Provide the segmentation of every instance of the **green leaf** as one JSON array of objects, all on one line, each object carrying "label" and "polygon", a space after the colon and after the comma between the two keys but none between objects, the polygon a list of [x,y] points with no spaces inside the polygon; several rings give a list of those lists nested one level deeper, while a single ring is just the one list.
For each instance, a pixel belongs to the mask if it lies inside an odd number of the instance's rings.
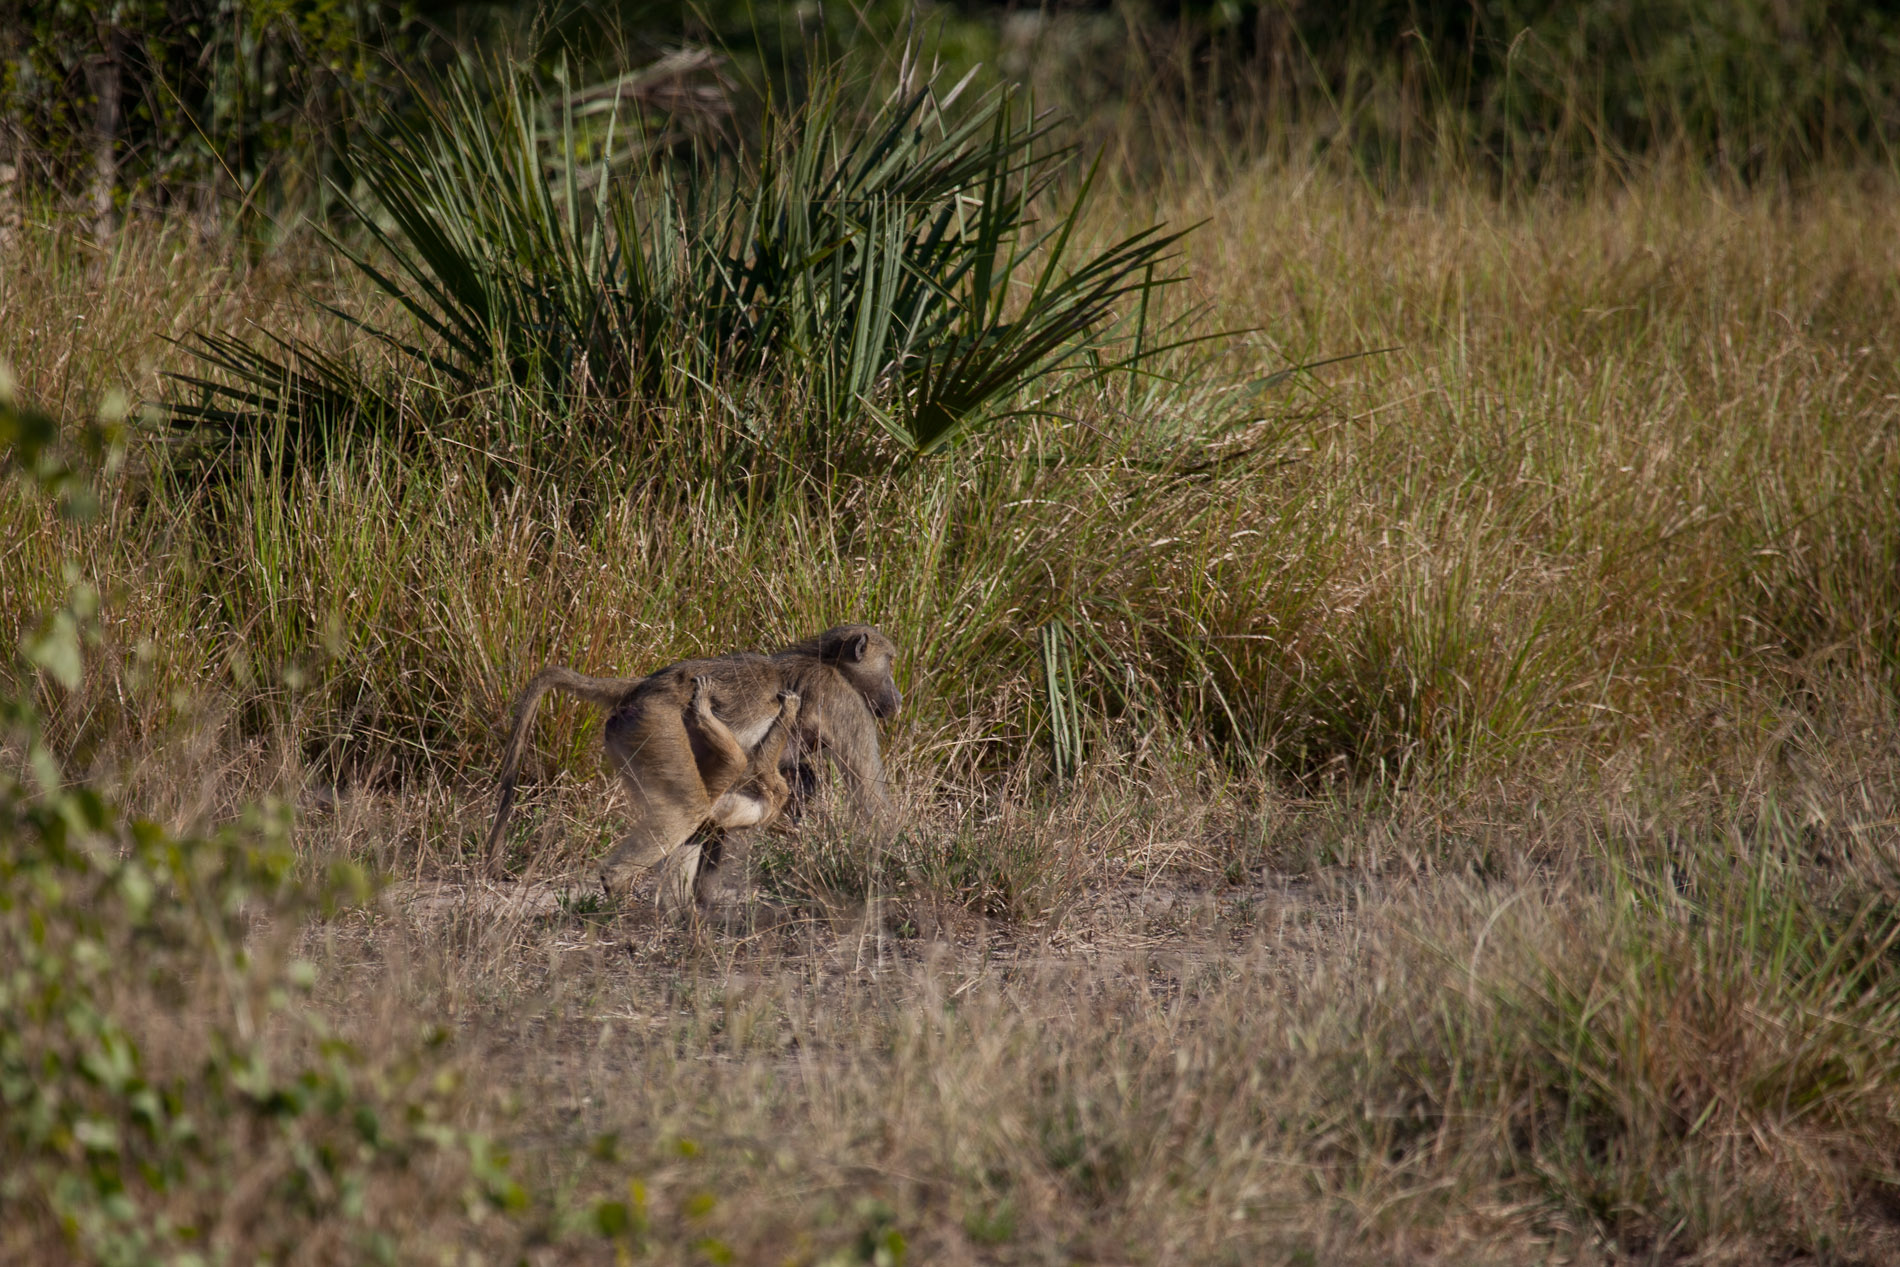
[{"label": "green leaf", "polygon": [[632,1226],[631,1214],[626,1203],[618,1201],[603,1201],[595,1204],[593,1212],[596,1227],[602,1237],[614,1238],[625,1234]]},{"label": "green leaf", "polygon": [[63,610],[53,614],[41,627],[38,633],[28,638],[23,646],[23,653],[29,661],[43,669],[62,686],[69,690],[77,690],[83,679],[83,664],[79,626],[72,612]]}]

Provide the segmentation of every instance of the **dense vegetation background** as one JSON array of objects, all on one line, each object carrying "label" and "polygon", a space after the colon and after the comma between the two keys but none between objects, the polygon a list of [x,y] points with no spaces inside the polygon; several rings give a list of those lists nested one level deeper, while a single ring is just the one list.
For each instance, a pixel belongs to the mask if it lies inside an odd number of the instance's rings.
[{"label": "dense vegetation background", "polygon": [[[1877,1262],[1892,1260],[1900,1113],[1900,207],[1893,161],[1900,25],[1881,5],[1777,3],[549,6],[199,0],[0,4],[0,645],[0,1156],[0,1259],[103,1261],[892,1261]],[[845,618],[875,620],[903,647],[907,713],[885,735],[909,824],[897,840],[859,841],[822,811],[759,840],[736,929],[656,930],[643,906],[605,908],[584,878],[620,821],[586,709],[550,708],[504,886],[478,868],[498,720],[526,675],[553,659],[605,674],[798,637]]]},{"label": "dense vegetation background", "polygon": [[558,7],[465,0],[115,0],[111,4],[10,2],[0,10],[0,155],[26,187],[147,208],[207,197],[273,221],[326,210],[350,145],[412,100],[413,76],[480,47],[591,83],[682,48],[710,48],[728,59],[719,105],[739,109],[769,83],[794,91],[815,61],[879,54],[904,34],[922,34],[953,79],[969,68],[1033,84],[1041,100],[1097,125],[1100,139],[1154,142],[1127,119],[1241,140],[1239,153],[1290,145],[1348,150],[1355,165],[1381,179],[1417,177],[1452,157],[1513,177],[1568,179],[1673,151],[1750,180],[1786,178],[1819,163],[1884,160],[1900,107],[1900,20],[1885,5],[1837,0],[1430,3],[1357,0],[1341,4],[1199,2],[1165,5],[777,5],[723,0],[694,7],[623,1]]}]

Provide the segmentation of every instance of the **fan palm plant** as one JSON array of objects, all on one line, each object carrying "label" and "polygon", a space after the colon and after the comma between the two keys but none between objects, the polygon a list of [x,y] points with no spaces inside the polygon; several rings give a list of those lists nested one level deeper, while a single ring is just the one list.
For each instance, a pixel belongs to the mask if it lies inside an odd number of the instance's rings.
[{"label": "fan palm plant", "polygon": [[[571,96],[537,97],[520,73],[456,70],[424,97],[420,112],[369,143],[356,171],[369,199],[344,202],[360,233],[329,239],[341,256],[408,315],[407,329],[332,310],[454,396],[485,387],[513,387],[553,404],[587,395],[656,402],[687,385],[739,378],[795,394],[817,427],[873,420],[912,453],[937,452],[979,423],[1032,407],[1017,395],[1059,371],[1085,365],[1083,378],[1129,367],[1159,350],[1140,330],[1151,291],[1175,279],[1166,268],[1179,234],[1150,227],[1078,261],[1077,228],[1094,182],[1092,170],[1046,221],[1038,217],[1076,157],[1007,88],[968,94],[967,81],[940,95],[929,83],[903,88],[866,115],[848,108],[840,80],[829,80],[799,109],[767,108],[752,156],[647,162],[644,133],[610,110],[578,123]],[[292,417],[291,434],[324,437],[355,418],[386,416],[390,394],[340,362],[290,341],[200,333],[187,346],[221,376],[179,375],[196,396],[170,406],[177,425],[240,433],[271,415]]]}]

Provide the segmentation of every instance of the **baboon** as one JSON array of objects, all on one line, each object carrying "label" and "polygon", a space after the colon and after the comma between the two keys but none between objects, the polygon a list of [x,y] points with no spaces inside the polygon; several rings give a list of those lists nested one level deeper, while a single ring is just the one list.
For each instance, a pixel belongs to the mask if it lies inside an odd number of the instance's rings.
[{"label": "baboon", "polygon": [[[792,790],[778,767],[801,705],[801,696],[790,690],[778,692],[780,708],[764,738],[749,755],[728,726],[716,716],[711,705],[712,677],[703,673],[695,677],[689,729],[706,794],[711,803],[708,821],[721,830],[765,825],[781,811]],[[701,754],[701,744],[711,751]]]},{"label": "baboon", "polygon": [[[767,825],[783,808],[792,790],[778,767],[800,707],[800,696],[790,691],[779,692],[780,710],[763,740],[749,755],[736,737],[711,709],[711,676],[702,674],[694,678],[695,689],[688,717],[688,730],[710,807],[708,818],[685,844],[662,860],[667,868],[661,877],[655,895],[663,909],[686,909],[697,900],[702,868],[717,867],[726,831]],[[721,833],[708,839],[708,827]]]},{"label": "baboon", "polygon": [[[730,771],[740,753],[750,771],[753,753],[779,732],[778,778],[789,772],[800,796],[812,785],[815,761],[822,753],[843,773],[857,812],[881,826],[889,810],[875,722],[897,715],[903,700],[892,675],[896,648],[884,634],[869,625],[842,625],[768,655],[746,653],[680,662],[641,678],[595,679],[558,666],[545,669],[531,680],[514,705],[513,728],[503,755],[496,818],[486,846],[491,865],[498,861],[527,735],[541,696],[559,689],[609,710],[603,733],[606,765],[621,777],[630,797],[631,828],[601,866],[602,885],[610,895],[622,891],[635,873],[666,860],[715,819],[715,796],[708,793],[707,772]],[[698,891],[698,854],[682,855],[673,885],[662,885],[662,904]],[[753,812],[739,804],[762,795],[769,802],[777,788],[739,776],[717,796],[740,792],[727,813]],[[702,722],[698,700],[716,725]],[[796,711],[782,696],[797,695]]]}]

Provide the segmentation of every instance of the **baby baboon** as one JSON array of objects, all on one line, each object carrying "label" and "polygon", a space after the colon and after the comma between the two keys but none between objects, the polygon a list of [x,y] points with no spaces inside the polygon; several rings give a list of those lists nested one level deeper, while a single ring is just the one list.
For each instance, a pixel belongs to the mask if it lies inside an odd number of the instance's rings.
[{"label": "baby baboon", "polygon": [[[610,894],[622,890],[635,872],[667,859],[716,816],[705,771],[728,769],[736,763],[720,732],[744,755],[768,742],[776,723],[785,738],[777,760],[780,773],[793,772],[802,793],[817,754],[826,755],[844,775],[858,813],[881,824],[889,811],[875,721],[897,715],[903,699],[893,679],[895,644],[870,625],[844,625],[767,655],[748,653],[681,662],[639,679],[599,679],[552,666],[533,678],[515,703],[513,729],[504,753],[496,819],[486,846],[492,865],[498,860],[527,734],[540,699],[548,690],[562,690],[610,710],[604,731],[606,763],[621,778],[631,800],[632,828],[601,866],[602,883]],[[693,891],[698,879],[697,857],[683,857],[677,884],[661,892]],[[749,779],[738,779],[718,796],[737,788],[747,800]],[[702,700],[717,729],[702,722],[696,698]],[[788,693],[800,697],[795,713],[781,696]]]},{"label": "baby baboon", "polygon": [[687,726],[711,809],[707,820],[688,842],[667,857],[656,895],[663,909],[684,909],[694,902],[703,867],[717,867],[723,837],[706,838],[707,827],[724,831],[765,825],[780,813],[792,790],[778,767],[800,707],[800,696],[790,691],[779,692],[780,710],[765,737],[750,755],[711,708],[711,676],[696,675]]},{"label": "baby baboon", "polygon": [[790,787],[778,767],[796,721],[801,703],[800,695],[788,690],[778,693],[780,708],[763,740],[749,755],[728,726],[716,716],[711,705],[712,677],[703,673],[695,677],[689,729],[706,794],[711,801],[710,824],[723,830],[764,825],[779,813],[790,794]]}]

